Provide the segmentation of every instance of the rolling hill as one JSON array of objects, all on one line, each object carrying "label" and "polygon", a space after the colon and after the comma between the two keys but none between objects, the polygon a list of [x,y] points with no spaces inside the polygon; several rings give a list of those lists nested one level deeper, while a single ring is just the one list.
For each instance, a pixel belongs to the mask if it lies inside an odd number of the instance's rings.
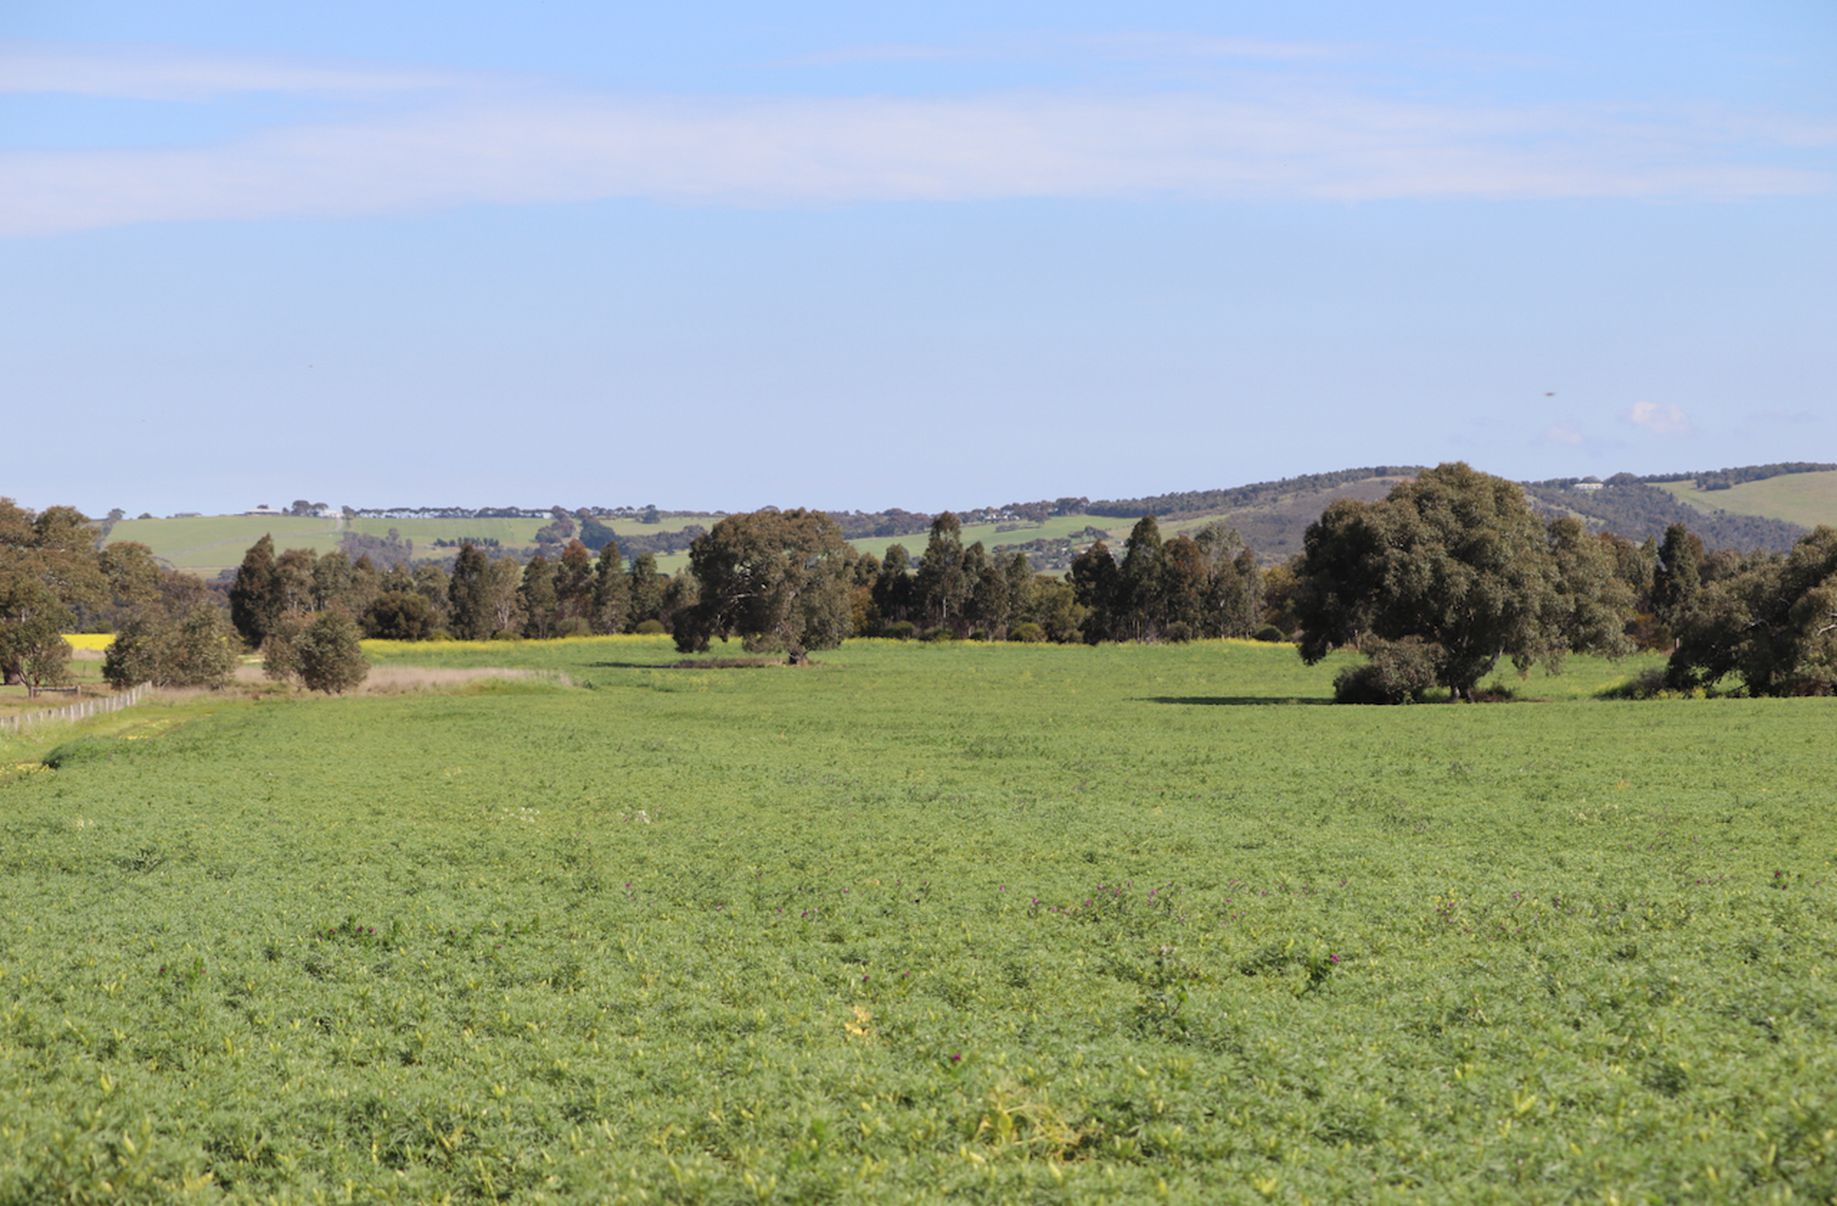
[{"label": "rolling hill", "polygon": [[[1048,516],[1042,503],[1028,511],[1044,518],[965,523],[962,539],[982,542],[995,553],[1026,552],[1039,570],[1059,570],[1096,538],[1118,549],[1141,514],[1157,515],[1164,538],[1222,522],[1234,527],[1266,563],[1298,554],[1307,526],[1332,502],[1345,498],[1373,502],[1415,471],[1411,466],[1374,466],[1217,489],[1117,500],[1067,500]],[[1610,530],[1636,541],[1660,535],[1668,524],[1682,521],[1713,547],[1785,549],[1812,525],[1837,522],[1837,470],[1773,472],[1771,465],[1672,478],[1613,477],[1604,484],[1565,478],[1525,484],[1533,505],[1546,515],[1575,514],[1597,530]],[[106,541],[139,541],[173,567],[210,577],[237,566],[246,548],[268,532],[278,546],[326,552],[338,548],[347,536],[412,541],[414,557],[449,555],[457,541],[487,539],[520,556],[532,551],[545,518],[231,516],[123,520],[108,528]],[[603,520],[624,540],[681,532],[691,525],[711,526],[720,516],[685,512],[666,515],[652,525],[622,515]],[[895,542],[918,555],[927,537],[922,529],[899,535],[860,536],[850,543],[879,557]],[[659,569],[670,573],[686,564],[686,553],[672,551],[658,554]],[[1731,488],[1703,490],[1698,482],[1720,476],[1739,481]],[[900,512],[908,528],[925,519]],[[999,514],[1002,508],[987,508],[975,515]]]},{"label": "rolling hill", "polygon": [[1837,525],[1837,469],[1818,472],[1790,473],[1742,483],[1726,489],[1704,490],[1697,488],[1695,478],[1654,483],[1688,506],[1707,513],[1722,511],[1734,514],[1774,518],[1809,528],[1820,524]]}]

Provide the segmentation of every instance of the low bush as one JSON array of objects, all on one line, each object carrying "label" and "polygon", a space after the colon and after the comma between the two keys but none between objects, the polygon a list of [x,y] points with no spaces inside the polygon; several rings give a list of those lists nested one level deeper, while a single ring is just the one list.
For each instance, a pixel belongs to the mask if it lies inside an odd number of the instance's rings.
[{"label": "low bush", "polygon": [[1030,621],[1024,621],[1009,628],[1008,639],[1013,642],[1030,643],[1045,643],[1048,635],[1040,624]]},{"label": "low bush", "polygon": [[1394,642],[1374,641],[1367,648],[1368,660],[1365,664],[1346,668],[1335,677],[1334,702],[1357,704],[1399,704],[1421,702],[1438,681],[1439,661],[1435,647],[1413,637]]}]

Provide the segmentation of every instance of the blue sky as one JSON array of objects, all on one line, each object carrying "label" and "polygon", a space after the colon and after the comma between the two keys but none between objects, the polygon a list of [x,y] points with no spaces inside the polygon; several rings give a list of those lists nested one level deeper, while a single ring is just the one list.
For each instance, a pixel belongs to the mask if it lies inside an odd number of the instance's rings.
[{"label": "blue sky", "polygon": [[1826,0],[1588,4],[1089,4],[763,5],[86,3],[15,0],[0,11],[0,310],[0,491],[31,505],[207,511],[289,502],[940,508],[1072,494],[1116,496],[1225,485],[1359,464],[1462,460],[1519,478],[1837,457],[1837,7]]}]

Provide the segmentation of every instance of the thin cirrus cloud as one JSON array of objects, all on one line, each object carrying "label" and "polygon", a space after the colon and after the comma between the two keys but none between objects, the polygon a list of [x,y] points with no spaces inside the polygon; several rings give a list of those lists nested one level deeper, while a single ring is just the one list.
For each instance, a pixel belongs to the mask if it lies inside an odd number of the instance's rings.
[{"label": "thin cirrus cloud", "polygon": [[95,47],[61,48],[22,43],[0,42],[0,94],[64,95],[149,100],[200,100],[243,93],[286,93],[361,96],[452,88],[461,85],[464,77],[449,73],[301,63],[257,57],[214,56],[143,47]]},{"label": "thin cirrus cloud", "polygon": [[10,87],[165,97],[271,90],[418,93],[411,108],[380,106],[360,118],[278,126],[236,140],[192,147],[0,151],[0,236],[20,237],[157,221],[357,215],[471,204],[540,204],[626,198],[705,205],[788,206],[877,202],[1072,198],[1324,201],[1740,198],[1829,192],[1833,177],[1807,122],[1759,117],[1569,106],[1495,107],[1398,101],[1372,93],[1239,84],[1234,90],[1147,95],[985,94],[944,97],[614,98],[558,94],[430,73],[115,53],[39,60],[12,74]]},{"label": "thin cirrus cloud", "polygon": [[858,64],[1058,60],[1074,56],[1130,60],[1201,60],[1288,63],[1315,62],[1346,57],[1354,51],[1351,47],[1319,42],[1295,42],[1142,32],[1048,39],[1037,38],[947,43],[883,43],[851,46],[799,56],[790,62],[806,66],[838,66]]}]

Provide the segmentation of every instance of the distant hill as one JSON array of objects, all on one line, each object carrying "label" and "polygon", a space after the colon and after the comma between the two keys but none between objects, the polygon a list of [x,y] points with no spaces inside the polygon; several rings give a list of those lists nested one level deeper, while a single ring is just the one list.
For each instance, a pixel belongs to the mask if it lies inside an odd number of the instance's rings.
[{"label": "distant hill", "polygon": [[1661,537],[1669,525],[1682,522],[1711,548],[1786,550],[1805,533],[1804,527],[1768,516],[1731,514],[1725,511],[1699,510],[1686,505],[1666,488],[1621,476],[1599,484],[1561,480],[1526,484],[1526,491],[1540,510],[1549,515],[1572,514],[1584,519],[1592,529],[1610,531],[1634,541]]},{"label": "distant hill", "polygon": [[1655,483],[1687,506],[1699,511],[1774,518],[1808,528],[1823,524],[1837,526],[1837,468],[1819,471],[1786,473],[1718,488],[1703,489],[1695,478]]},{"label": "distant hill", "polygon": [[[1370,466],[1217,489],[1093,501],[1080,497],[964,510],[963,538],[1002,554],[1022,551],[1039,570],[1061,570],[1096,538],[1117,550],[1141,515],[1156,514],[1164,536],[1193,532],[1219,521],[1233,526],[1267,563],[1300,553],[1306,529],[1328,505],[1344,497],[1372,502],[1421,469],[1416,466]],[[1524,484],[1534,506],[1544,515],[1576,515],[1593,527],[1636,540],[1660,536],[1669,524],[1683,522],[1712,547],[1785,549],[1819,522],[1837,525],[1837,465],[1802,462],[1701,471],[1671,476],[1619,474],[1602,482],[1571,477]],[[460,540],[488,541],[492,548],[523,557],[533,553],[547,517],[373,516],[310,518],[243,515],[119,521],[106,529],[107,541],[140,540],[171,566],[211,577],[237,565],[244,550],[265,532],[273,533],[277,546],[358,552],[385,546],[393,534],[414,558],[449,557]],[[695,525],[710,526],[719,515],[670,511],[650,525],[622,513],[606,518],[627,550],[654,545],[660,570],[671,572],[687,563],[683,548]],[[836,513],[856,548],[878,555],[897,542],[916,556],[923,548],[931,516],[897,510]]]}]

